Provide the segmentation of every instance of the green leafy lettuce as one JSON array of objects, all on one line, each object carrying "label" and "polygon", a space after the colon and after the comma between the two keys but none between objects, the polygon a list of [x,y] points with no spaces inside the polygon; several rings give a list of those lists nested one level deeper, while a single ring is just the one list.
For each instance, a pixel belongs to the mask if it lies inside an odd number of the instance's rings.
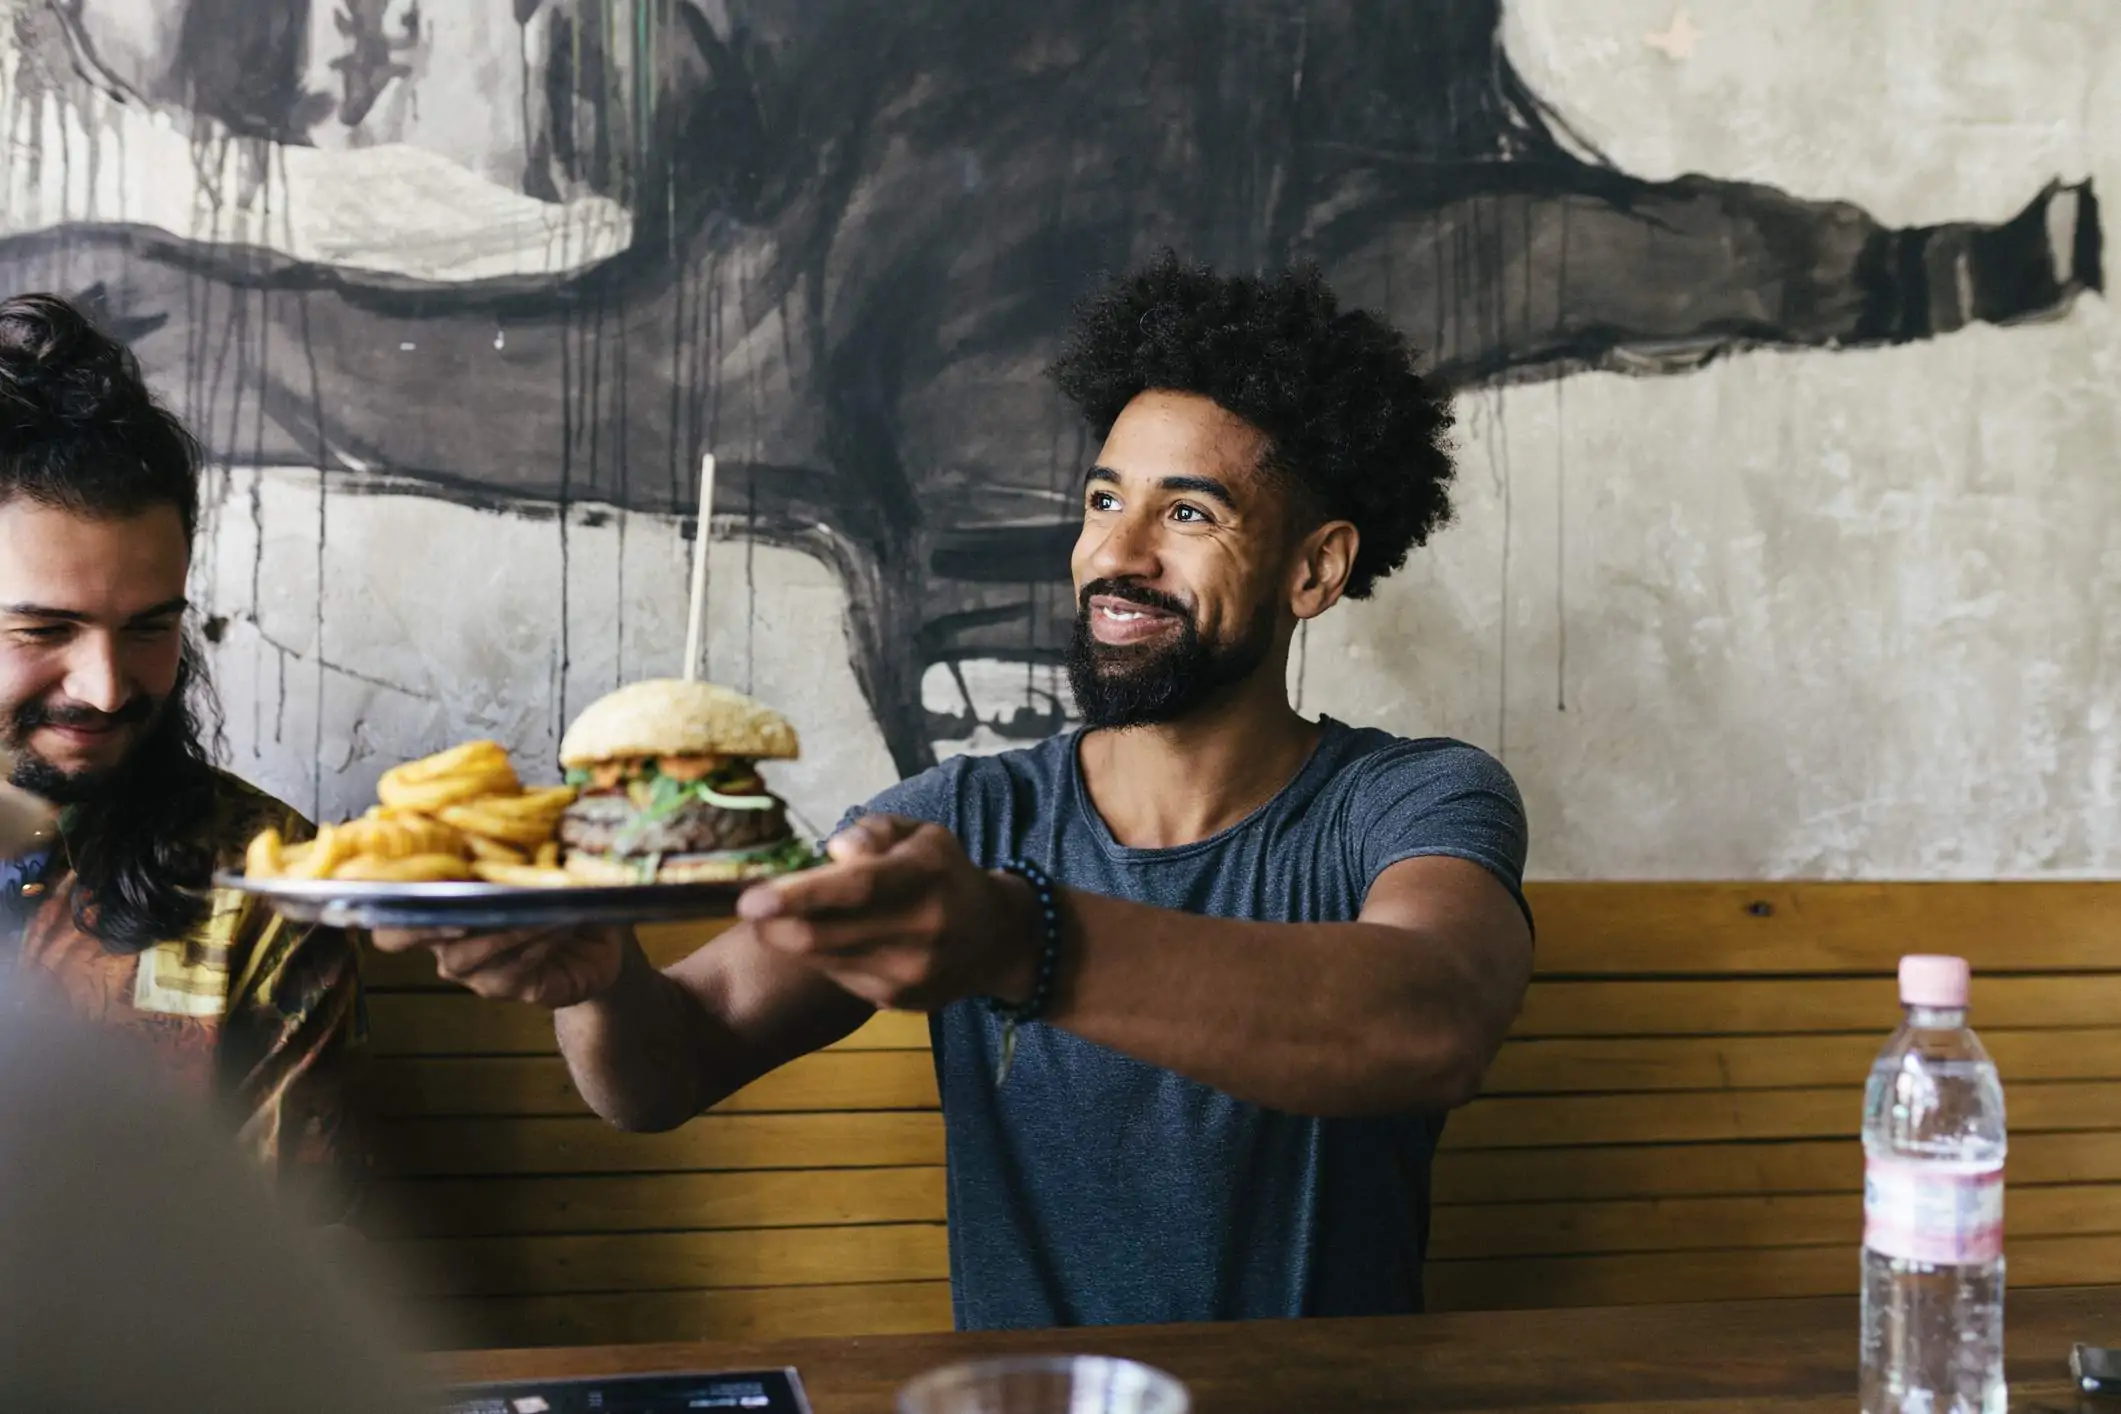
[{"label": "green leafy lettuce", "polygon": [[[726,810],[770,810],[780,802],[762,790],[750,769],[743,766],[725,767],[697,781],[682,781],[662,773],[654,762],[645,762],[627,782],[627,792],[639,813],[652,821],[667,819],[694,799]],[[566,783],[585,789],[593,784],[593,773],[581,767],[566,771]]]},{"label": "green leafy lettuce", "polygon": [[[640,826],[672,818],[690,802],[697,801],[727,810],[768,810],[782,803],[765,793],[748,762],[726,766],[697,781],[682,781],[662,773],[654,761],[643,762],[624,785]],[[778,842],[756,848],[720,852],[780,873],[800,871],[825,862],[825,857],[815,844],[792,834]],[[580,789],[593,785],[593,772],[582,767],[568,769],[565,782]],[[615,844],[618,854],[628,853],[638,836],[628,829]],[[644,879],[652,879],[661,859],[656,855],[640,860]]]}]

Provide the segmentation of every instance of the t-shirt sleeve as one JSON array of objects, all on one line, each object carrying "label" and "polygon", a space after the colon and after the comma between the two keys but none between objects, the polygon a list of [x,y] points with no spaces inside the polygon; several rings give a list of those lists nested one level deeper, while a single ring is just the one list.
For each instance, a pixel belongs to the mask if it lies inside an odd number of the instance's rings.
[{"label": "t-shirt sleeve", "polygon": [[1458,743],[1403,742],[1375,753],[1368,761],[1349,808],[1349,838],[1356,868],[1367,888],[1386,868],[1405,859],[1427,856],[1457,857],[1483,866],[1503,884],[1531,920],[1522,885],[1528,845],[1528,826],[1522,800],[1513,779],[1499,761],[1475,747]]},{"label": "t-shirt sleeve", "polygon": [[834,830],[835,835],[867,815],[894,815],[941,825],[954,830],[957,826],[964,773],[964,758],[953,758],[920,774],[897,782],[866,802],[849,807]]}]

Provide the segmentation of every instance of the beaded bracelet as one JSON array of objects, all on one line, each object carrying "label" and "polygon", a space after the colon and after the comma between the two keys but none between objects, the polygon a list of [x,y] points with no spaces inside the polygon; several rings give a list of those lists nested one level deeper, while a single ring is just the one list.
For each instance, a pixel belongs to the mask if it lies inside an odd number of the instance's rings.
[{"label": "beaded bracelet", "polygon": [[1019,1026],[1042,1016],[1050,1000],[1061,943],[1061,930],[1053,883],[1041,867],[1018,857],[998,866],[1001,870],[1022,879],[1032,889],[1040,912],[1043,934],[1041,955],[1031,994],[1023,1004],[1013,1006],[991,997],[983,999],[988,1009],[1003,1019],[1001,1054],[996,1073],[997,1087],[1005,1081],[1013,1060]]}]

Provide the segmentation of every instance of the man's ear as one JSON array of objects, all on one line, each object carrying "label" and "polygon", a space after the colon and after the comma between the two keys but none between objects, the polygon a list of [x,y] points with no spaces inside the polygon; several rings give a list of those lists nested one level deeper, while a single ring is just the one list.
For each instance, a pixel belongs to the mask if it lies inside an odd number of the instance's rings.
[{"label": "man's ear", "polygon": [[1289,588],[1290,607],[1299,621],[1317,617],[1338,602],[1345,591],[1359,547],[1359,531],[1350,521],[1332,519],[1314,528],[1299,542],[1293,558]]}]

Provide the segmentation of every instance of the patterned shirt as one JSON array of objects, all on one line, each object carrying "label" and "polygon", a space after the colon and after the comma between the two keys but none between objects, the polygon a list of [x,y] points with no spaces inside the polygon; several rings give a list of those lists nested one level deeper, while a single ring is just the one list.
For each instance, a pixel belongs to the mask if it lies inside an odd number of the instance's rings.
[{"label": "patterned shirt", "polygon": [[[0,886],[22,924],[19,939],[0,944],[0,954],[14,953],[23,984],[56,993],[77,1015],[143,1041],[179,1083],[232,1109],[241,1145],[313,1220],[343,1220],[351,1214],[367,1166],[350,1121],[351,1098],[366,1045],[366,1016],[359,980],[357,940],[348,931],[287,922],[249,894],[212,889],[208,913],[190,933],[132,953],[115,952],[74,923],[74,875],[32,856],[0,868]],[[297,812],[234,777],[218,772],[216,809],[203,822],[219,868],[239,864],[249,839],[272,825],[291,841],[308,837],[312,828]]]}]

